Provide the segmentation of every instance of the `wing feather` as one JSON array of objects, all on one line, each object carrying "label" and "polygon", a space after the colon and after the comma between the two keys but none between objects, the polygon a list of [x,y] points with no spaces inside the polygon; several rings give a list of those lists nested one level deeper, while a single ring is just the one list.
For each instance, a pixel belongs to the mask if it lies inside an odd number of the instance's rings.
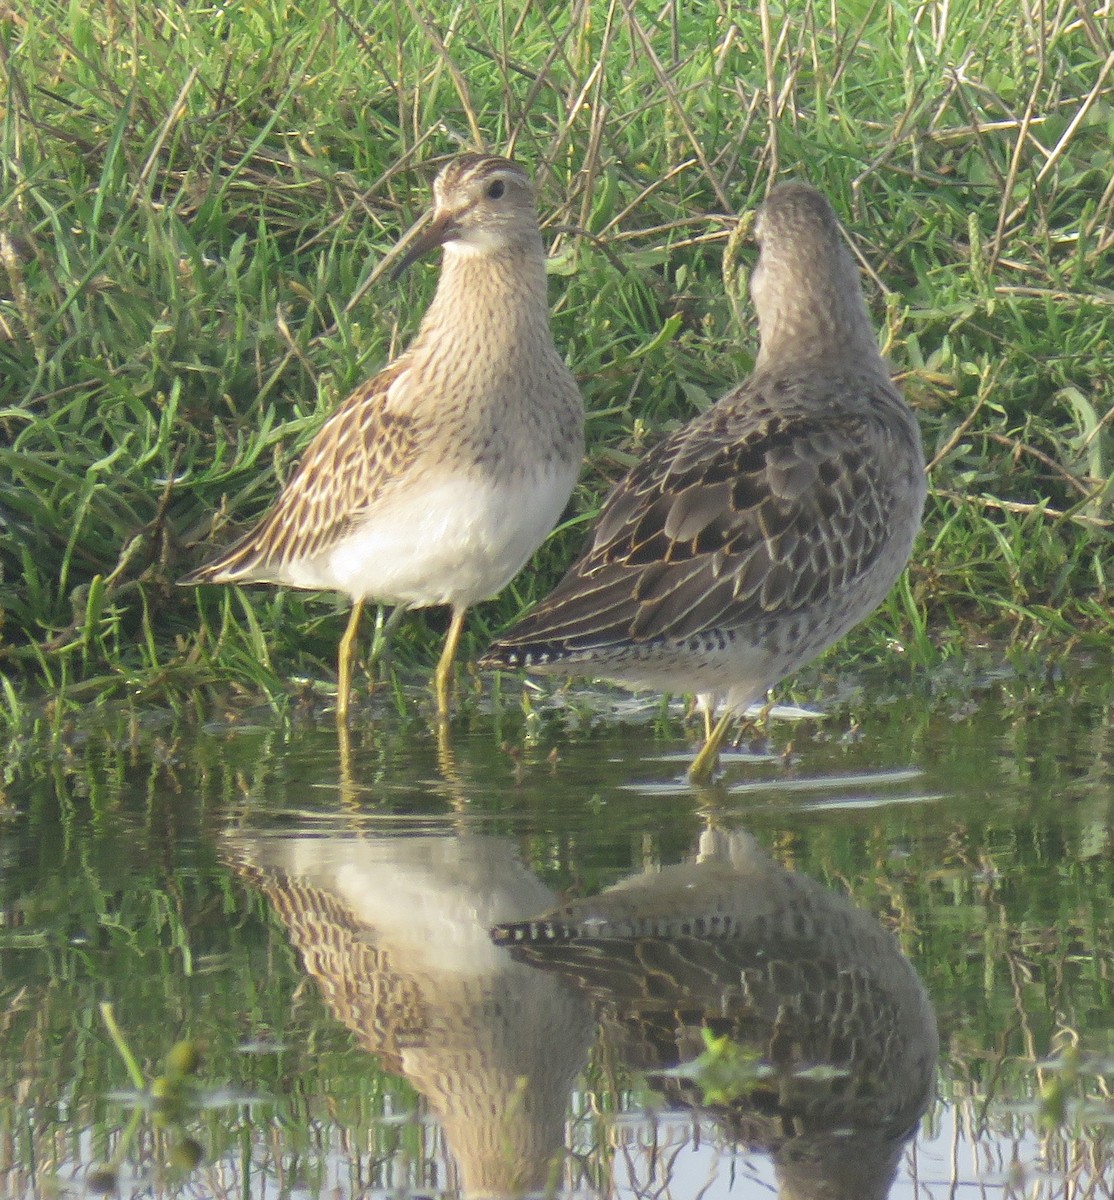
[{"label": "wing feather", "polygon": [[[894,455],[914,459],[895,432],[894,409],[904,406],[887,379],[874,372],[827,381],[830,403],[812,379],[806,401],[797,405],[784,379],[767,382],[756,376],[648,455],[617,485],[601,512],[591,544],[555,590],[491,649],[492,661],[505,661],[509,649],[519,662],[541,648],[551,657],[665,639],[679,641],[710,633],[731,633],[763,620],[809,608],[863,576],[887,547],[896,492],[906,481],[895,478]],[[846,403],[850,387],[863,402]]]},{"label": "wing feather", "polygon": [[392,390],[405,386],[408,368],[404,357],[355,390],[332,414],[309,445],[290,480],[261,521],[227,550],[182,579],[182,583],[272,581],[274,572],[292,561],[316,558],[338,543],[373,505],[386,484],[407,467],[419,449],[418,431],[412,419],[392,407]]}]

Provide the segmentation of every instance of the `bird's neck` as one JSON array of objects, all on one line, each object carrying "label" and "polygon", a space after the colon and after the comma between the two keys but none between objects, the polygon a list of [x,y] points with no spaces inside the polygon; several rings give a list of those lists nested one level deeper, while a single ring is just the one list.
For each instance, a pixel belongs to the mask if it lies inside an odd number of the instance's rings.
[{"label": "bird's neck", "polygon": [[832,360],[855,361],[860,368],[883,364],[863,294],[857,265],[841,247],[829,245],[823,240],[807,239],[791,246],[764,248],[751,279],[751,293],[759,323],[760,347],[756,368],[798,361]]},{"label": "bird's neck", "polygon": [[433,333],[448,327],[459,329],[463,323],[490,338],[499,338],[503,332],[522,328],[523,324],[548,326],[548,308],[544,251],[539,237],[535,244],[494,249],[472,250],[451,244],[446,246],[437,291],[422,324],[422,333]]},{"label": "bird's neck", "polygon": [[882,368],[883,362],[866,305],[858,288],[851,290],[818,288],[814,281],[802,288],[781,288],[777,295],[768,298],[759,308],[760,347],[755,366],[759,369],[776,362],[810,359],[852,358],[864,367],[876,362]]}]

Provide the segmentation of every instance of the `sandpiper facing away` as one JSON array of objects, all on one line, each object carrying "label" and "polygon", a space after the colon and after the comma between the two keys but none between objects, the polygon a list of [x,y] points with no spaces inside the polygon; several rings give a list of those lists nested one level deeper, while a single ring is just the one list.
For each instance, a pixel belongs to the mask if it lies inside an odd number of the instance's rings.
[{"label": "sandpiper facing away", "polygon": [[[760,347],[752,376],[646,456],[613,490],[595,523],[587,549],[549,596],[489,648],[480,665],[606,678],[634,687],[695,692],[705,713],[707,740],[689,770],[694,782],[710,779],[732,718],[765,695],[769,688],[840,638],[880,604],[908,560],[925,499],[924,457],[916,418],[892,383],[875,338],[856,269],[828,200],[805,183],[785,183],[774,189],[760,211],[755,229],[761,252],[749,284],[759,323]],[[713,729],[711,713],[722,705],[723,714]]]},{"label": "sandpiper facing away", "polygon": [[354,603],[339,649],[337,719],[348,717],[355,638],[363,604],[368,598],[405,609],[448,604],[453,616],[434,679],[439,715],[447,714],[455,655],[467,607],[496,594],[512,579],[556,523],[575,483],[583,453],[583,407],[577,386],[551,339],[544,255],[531,181],[522,167],[503,157],[466,153],[449,162],[435,181],[432,220],[402,258],[397,271],[438,245],[445,250],[437,292],[408,351],[351,394],[324,424],[271,509],[252,531],[180,583],[264,583],[345,592]]}]

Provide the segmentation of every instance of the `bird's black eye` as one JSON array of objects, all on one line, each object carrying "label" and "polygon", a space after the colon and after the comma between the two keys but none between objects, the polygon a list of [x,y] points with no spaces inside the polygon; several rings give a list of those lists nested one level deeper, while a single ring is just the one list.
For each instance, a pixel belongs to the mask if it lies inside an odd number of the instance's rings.
[{"label": "bird's black eye", "polygon": [[492,181],[488,186],[486,190],[486,195],[492,199],[499,199],[505,194],[505,183],[501,180],[497,180]]}]

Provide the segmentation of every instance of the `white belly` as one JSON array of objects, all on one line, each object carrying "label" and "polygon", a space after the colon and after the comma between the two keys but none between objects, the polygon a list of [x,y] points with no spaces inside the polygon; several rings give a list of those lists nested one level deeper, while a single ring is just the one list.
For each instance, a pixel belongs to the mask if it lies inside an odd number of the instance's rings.
[{"label": "white belly", "polygon": [[383,495],[372,516],[351,535],[314,560],[288,565],[286,583],[301,587],[336,589],[356,599],[366,598],[411,607],[446,604],[464,608],[498,593],[516,574],[554,526],[566,504],[576,478],[575,467],[541,468],[534,477],[506,483],[483,477],[443,477],[414,482],[394,496]]}]

